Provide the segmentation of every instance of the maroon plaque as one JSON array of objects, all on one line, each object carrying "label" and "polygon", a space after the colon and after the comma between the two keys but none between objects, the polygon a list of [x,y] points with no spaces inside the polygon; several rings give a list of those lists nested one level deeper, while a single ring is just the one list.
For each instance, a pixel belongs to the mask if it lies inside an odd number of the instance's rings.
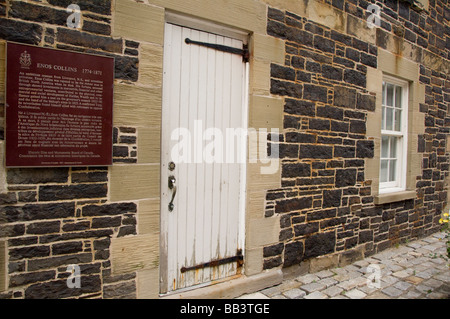
[{"label": "maroon plaque", "polygon": [[6,167],[93,166],[112,165],[112,142],[114,58],[71,52],[12,43],[7,43],[6,110]]}]

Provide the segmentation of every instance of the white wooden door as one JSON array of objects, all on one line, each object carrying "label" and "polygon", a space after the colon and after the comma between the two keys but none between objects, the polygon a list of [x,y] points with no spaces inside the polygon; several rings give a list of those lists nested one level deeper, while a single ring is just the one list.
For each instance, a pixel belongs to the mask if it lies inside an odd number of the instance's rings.
[{"label": "white wooden door", "polygon": [[[187,44],[186,39],[207,43],[219,44],[243,49],[243,41],[167,23],[165,27],[163,94],[161,180],[161,292],[165,293],[211,282],[239,274],[241,270],[238,256],[243,250],[243,221],[245,185],[245,163],[237,158],[238,151],[246,150],[245,141],[235,138],[232,149],[227,134],[230,130],[247,128],[246,87],[246,66],[241,56],[193,44]],[[175,181],[170,189],[169,177]],[[233,150],[236,154],[233,161],[230,155]],[[173,210],[168,209],[173,197]]]}]

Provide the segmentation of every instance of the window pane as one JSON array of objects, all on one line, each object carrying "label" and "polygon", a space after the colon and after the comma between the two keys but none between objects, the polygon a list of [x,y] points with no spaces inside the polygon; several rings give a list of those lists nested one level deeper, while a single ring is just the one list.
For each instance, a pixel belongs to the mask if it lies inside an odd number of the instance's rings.
[{"label": "window pane", "polygon": [[387,84],[386,101],[386,105],[389,106],[394,106],[394,85],[390,84]]},{"label": "window pane", "polygon": [[382,137],[381,150],[381,158],[388,158],[389,156],[389,137],[385,136]]},{"label": "window pane", "polygon": [[386,109],[383,105],[382,110],[382,129],[385,130],[386,128]]},{"label": "window pane", "polygon": [[388,174],[388,160],[381,160],[380,177],[380,181],[381,183],[389,181],[387,180]]},{"label": "window pane", "polygon": [[393,108],[391,108],[387,107],[386,110],[386,130],[393,130]]},{"label": "window pane", "polygon": [[402,108],[402,87],[398,86],[396,86],[395,89],[395,106],[398,108]]},{"label": "window pane", "polygon": [[396,137],[391,137],[390,140],[390,158],[397,158],[397,150],[398,138]]},{"label": "window pane", "polygon": [[389,181],[391,182],[396,181],[396,173],[397,169],[396,165],[397,161],[395,160],[390,160],[389,167]]},{"label": "window pane", "polygon": [[382,104],[383,106],[386,105],[386,83],[384,82],[383,81],[382,97]]},{"label": "window pane", "polygon": [[401,132],[401,122],[402,110],[396,109],[395,112],[395,131]]}]

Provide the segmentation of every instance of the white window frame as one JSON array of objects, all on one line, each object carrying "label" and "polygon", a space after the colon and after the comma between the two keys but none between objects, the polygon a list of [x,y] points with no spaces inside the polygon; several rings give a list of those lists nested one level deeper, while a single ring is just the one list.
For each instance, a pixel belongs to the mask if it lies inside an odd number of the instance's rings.
[{"label": "white window frame", "polygon": [[[380,148],[380,173],[381,175],[382,147],[382,136],[392,136],[400,138],[397,145],[397,165],[395,182],[381,182],[381,176],[380,174],[379,193],[382,194],[398,192],[406,190],[407,170],[408,151],[407,147],[408,143],[408,117],[409,95],[409,82],[395,77],[384,75],[383,78],[383,84],[387,83],[402,87],[402,111],[400,132],[393,130],[387,130],[381,129]],[[382,101],[382,108],[385,102],[386,101]]]}]

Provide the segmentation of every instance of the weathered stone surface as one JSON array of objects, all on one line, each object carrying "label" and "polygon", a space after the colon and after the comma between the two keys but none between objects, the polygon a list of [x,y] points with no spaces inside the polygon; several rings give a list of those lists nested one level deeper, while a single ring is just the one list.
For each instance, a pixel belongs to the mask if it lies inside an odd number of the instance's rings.
[{"label": "weathered stone surface", "polygon": [[[79,5],[82,11],[89,11],[105,15],[111,15],[111,0],[98,0],[94,1],[84,0],[77,0],[75,4]],[[66,8],[71,4],[74,3],[73,0],[48,0],[48,3],[59,7]]]},{"label": "weathered stone surface", "polygon": [[310,208],[312,205],[312,197],[306,197],[302,198],[297,198],[278,201],[275,208],[277,213],[292,212],[297,210],[301,210],[306,208]]},{"label": "weathered stone surface", "polygon": [[293,265],[298,264],[302,261],[303,257],[303,243],[299,241],[300,242],[294,242],[287,244],[286,243],[284,254],[284,262],[283,267],[288,267]]},{"label": "weathered stone surface", "polygon": [[336,170],[336,187],[343,187],[354,186],[356,183],[357,174],[357,170],[355,169],[339,169],[341,170]]},{"label": "weathered stone surface", "polygon": [[107,184],[75,184],[71,185],[58,186],[54,185],[48,186],[39,186],[39,201],[50,201],[65,200],[85,198],[101,198],[106,197],[107,193]]},{"label": "weathered stone surface", "polygon": [[311,169],[309,164],[297,163],[293,164],[283,164],[282,169],[282,177],[290,178],[291,177],[306,177],[311,175]]},{"label": "weathered stone surface", "polygon": [[346,87],[336,86],[334,89],[334,105],[338,106],[351,108],[355,108],[356,102],[356,97],[357,97],[355,89],[348,88]]},{"label": "weathered stone surface", "polygon": [[330,159],[332,158],[333,148],[329,146],[317,145],[301,145],[300,148],[300,159],[310,158],[321,159]]},{"label": "weathered stone surface", "polygon": [[58,28],[57,33],[57,41],[59,42],[82,47],[102,50],[115,53],[122,53],[122,39],[115,39],[108,37],[101,36],[63,28]]},{"label": "weathered stone surface", "polygon": [[315,101],[318,101],[326,103],[327,101],[327,88],[325,87],[315,85],[305,84],[304,85],[304,99]]},{"label": "weathered stone surface", "polygon": [[304,257],[309,258],[328,254],[334,252],[335,246],[336,235],[334,231],[332,232],[315,234],[305,239],[305,250]]},{"label": "weathered stone surface", "polygon": [[137,207],[135,203],[117,203],[119,204],[97,205],[91,205],[83,207],[82,214],[84,216],[95,216],[116,215],[120,215],[132,212],[137,212]]},{"label": "weathered stone surface", "polygon": [[35,22],[51,24],[59,25],[63,26],[66,25],[68,15],[66,10],[60,10],[45,6],[42,6],[30,3],[26,3],[21,1],[12,1],[11,6],[9,10],[9,16],[23,20],[35,21]]},{"label": "weathered stone surface", "polygon": [[0,18],[0,38],[9,41],[36,45],[40,43],[43,31],[43,27],[37,24],[31,23],[27,23],[15,20],[8,19],[4,18]]},{"label": "weathered stone surface", "polygon": [[69,168],[15,168],[13,169],[7,169],[7,180],[8,184],[35,184],[58,183],[64,183],[68,181]]}]

